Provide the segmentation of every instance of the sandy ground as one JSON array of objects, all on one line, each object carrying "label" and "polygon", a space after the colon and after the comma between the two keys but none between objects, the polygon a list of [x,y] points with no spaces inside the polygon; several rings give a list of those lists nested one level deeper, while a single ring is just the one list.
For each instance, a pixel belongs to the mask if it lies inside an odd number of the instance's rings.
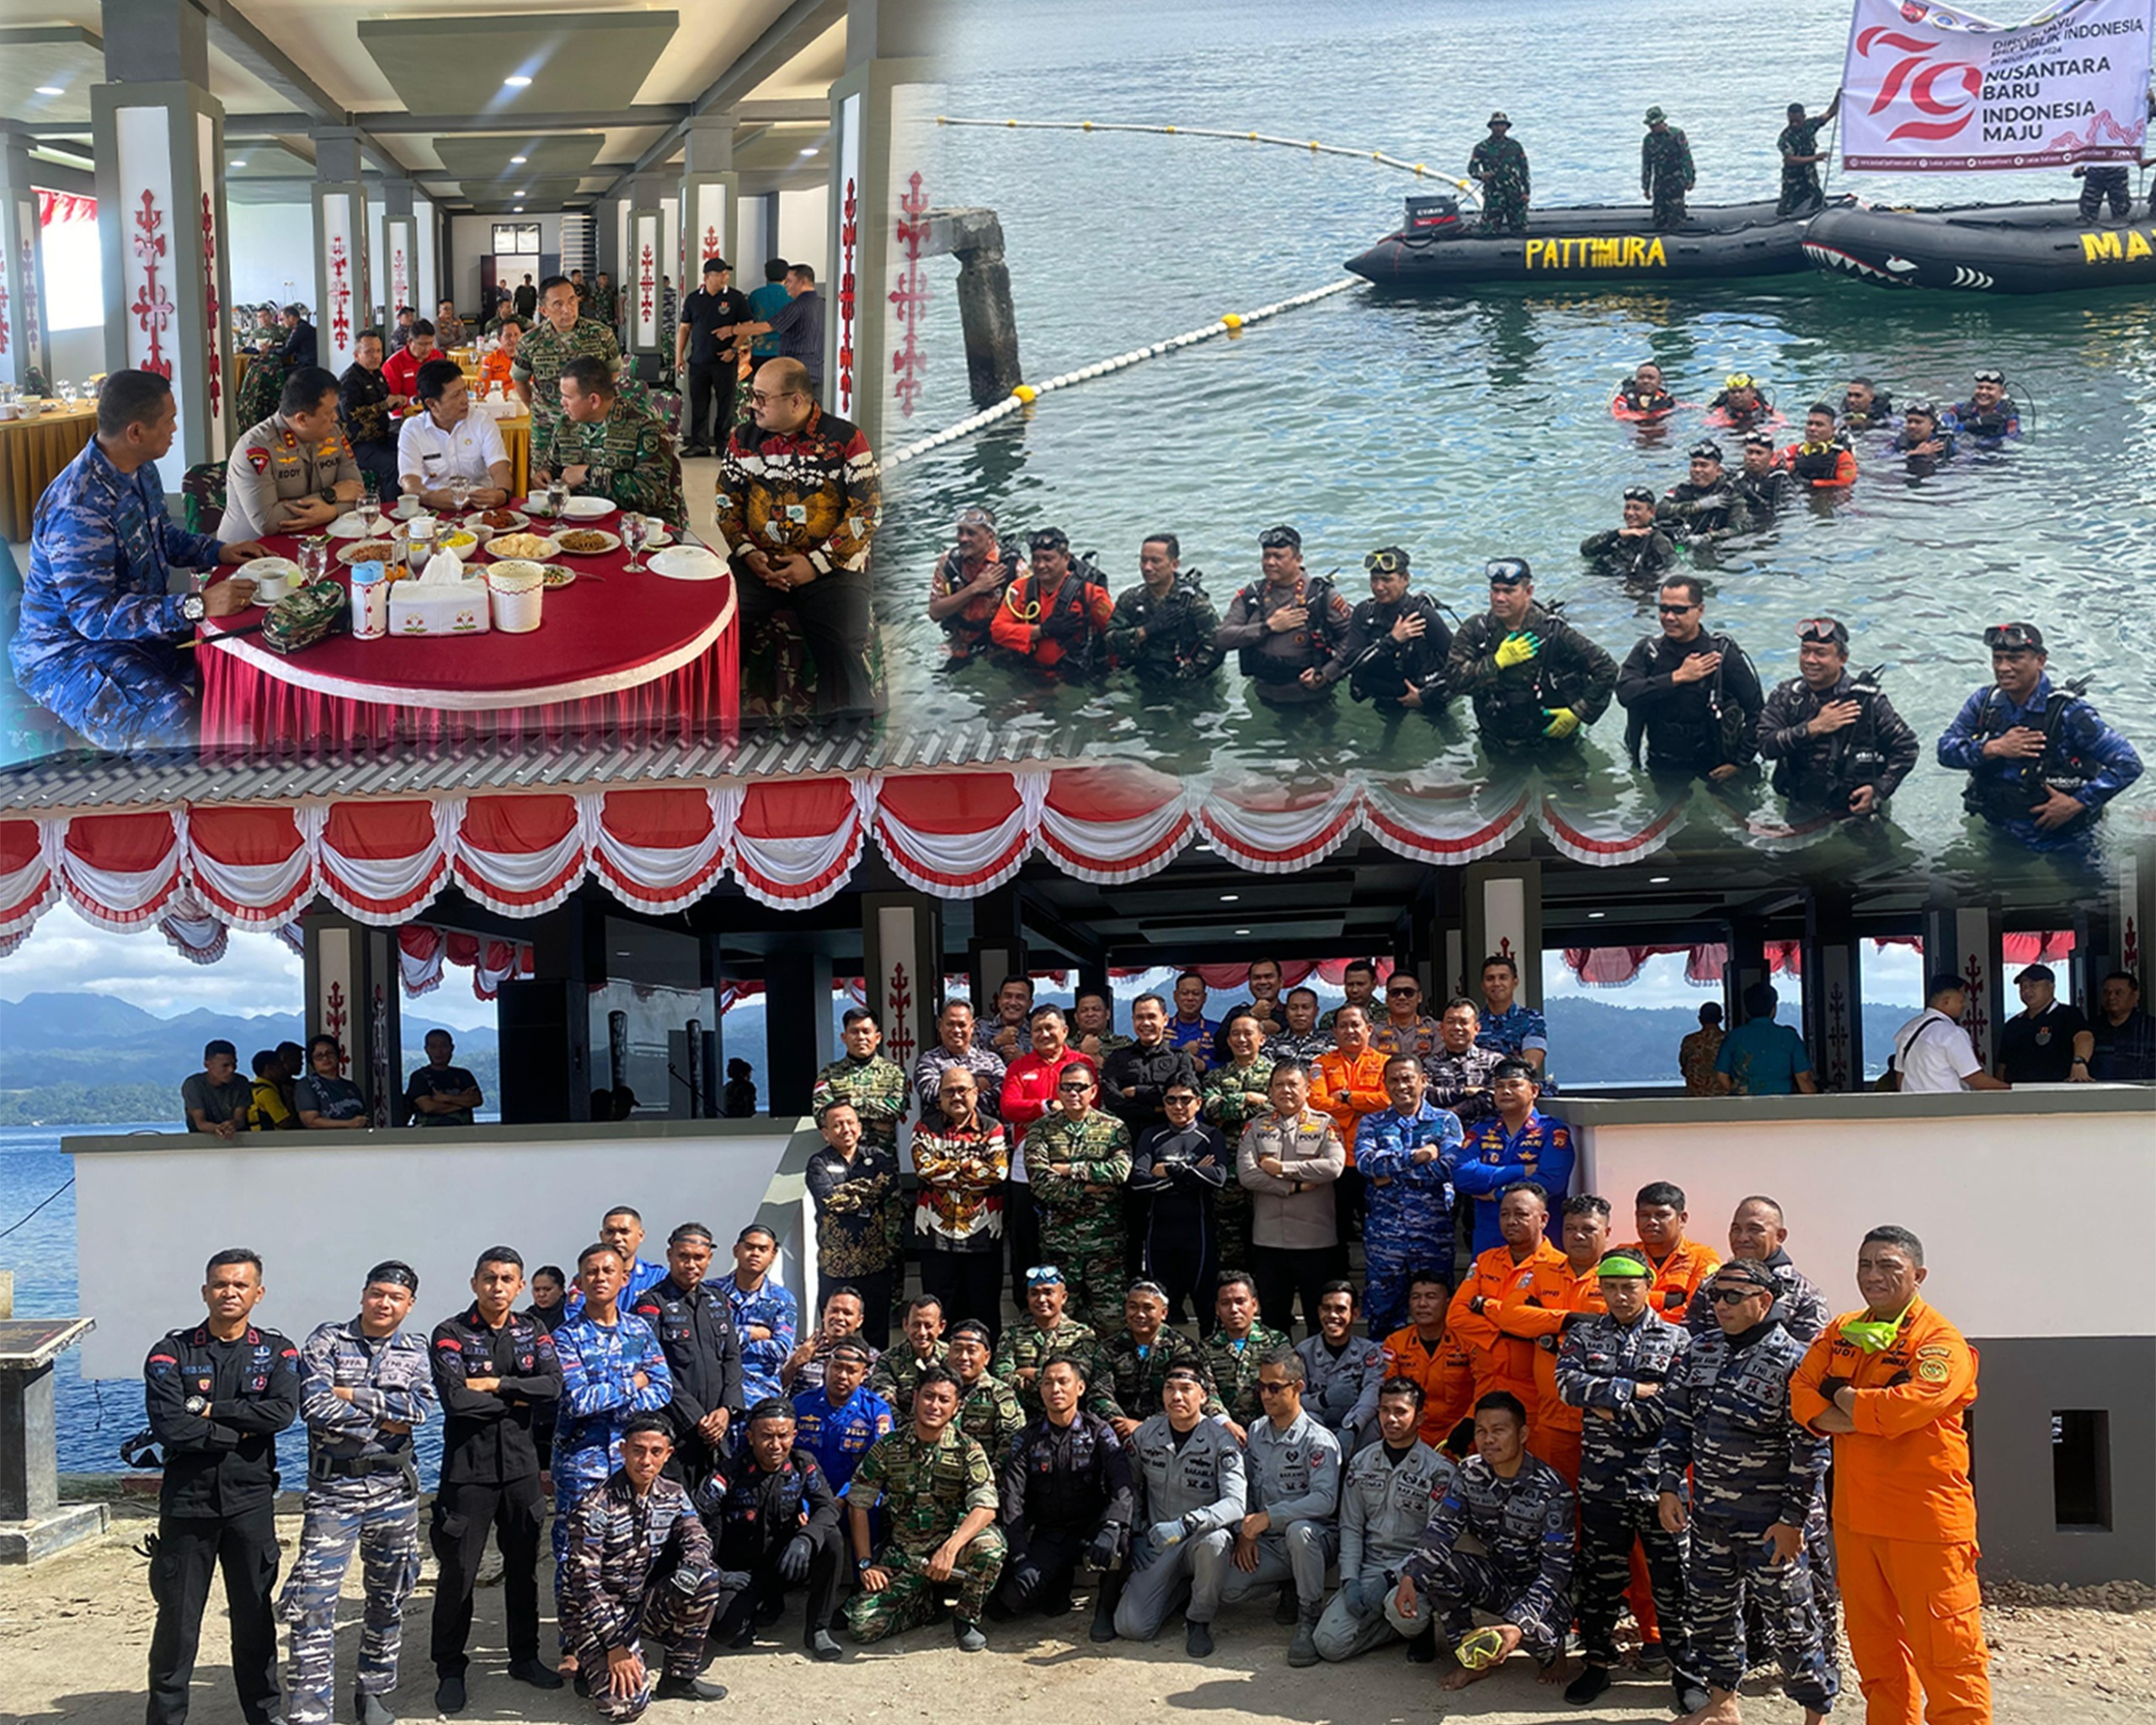
[{"label": "sandy ground", "polygon": [[[750,1653],[721,1654],[709,1672],[734,1690],[723,1703],[660,1705],[648,1716],[658,1725],[695,1717],[715,1724],[750,1707],[780,1722],[938,1721],[941,1725],[987,1725],[1022,1708],[1061,1725],[1129,1725],[1133,1720],[1285,1720],[1388,1725],[1442,1713],[1502,1725],[1540,1717],[1667,1722],[1668,1685],[1630,1673],[1592,1710],[1576,1712],[1537,1683],[1524,1659],[1460,1696],[1439,1696],[1434,1667],[1410,1667],[1395,1649],[1344,1665],[1293,1671],[1282,1659],[1289,1632],[1273,1625],[1269,1597],[1225,1612],[1215,1627],[1219,1650],[1202,1664],[1183,1658],[1179,1619],[1151,1646],[1089,1644],[1090,1610],[1046,1623],[989,1624],[990,1652],[962,1656],[938,1626],[820,1666],[800,1654],[798,1608]],[[155,1525],[152,1504],[122,1496],[109,1536],[29,1569],[0,1569],[0,1720],[137,1725],[152,1616],[142,1559],[130,1548]],[[2156,1592],[2126,1586],[2071,1594],[2003,1583],[1992,1587],[1986,1621],[1993,1642],[1996,1717],[2005,1725],[2096,1725],[2156,1717]],[[479,1591],[467,1720],[583,1721],[594,1717],[570,1690],[542,1696],[504,1676],[500,1589]],[[408,1613],[403,1683],[390,1705],[405,1720],[434,1720],[434,1674],[425,1656],[434,1570],[432,1557]],[[189,1725],[241,1725],[229,1683],[221,1596],[212,1593]],[[339,1620],[339,1713],[346,1717],[360,1609],[355,1563]],[[1796,1722],[1797,1709],[1764,1681],[1746,1685],[1748,1719]],[[1854,1676],[1844,1660],[1845,1698],[1837,1717],[1860,1717]],[[280,1519],[288,1555],[299,1528],[296,1514]]]}]

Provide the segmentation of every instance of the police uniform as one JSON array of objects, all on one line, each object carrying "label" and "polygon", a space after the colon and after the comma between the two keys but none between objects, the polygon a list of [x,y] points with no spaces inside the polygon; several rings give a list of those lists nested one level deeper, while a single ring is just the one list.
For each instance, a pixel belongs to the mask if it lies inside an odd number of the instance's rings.
[{"label": "police uniform", "polygon": [[[2094,853],[2095,829],[2105,804],[2141,777],[2143,762],[2131,743],[2101,719],[2093,705],[2070,689],[2058,687],[2042,675],[2026,702],[2017,704],[1994,684],[1972,693],[1939,740],[1936,751],[1940,765],[1971,774],[1963,806],[1992,827],[2036,852]],[[2016,726],[2039,730],[2046,740],[2041,756],[1985,758],[1983,745]],[[2044,799],[2047,788],[2061,790],[2084,804],[2087,812],[2057,828],[2039,828],[2029,811]]]},{"label": "police uniform", "polygon": [[[308,1429],[309,1481],[298,1555],[279,1600],[278,1615],[290,1627],[291,1671],[284,1717],[292,1725],[326,1725],[334,1717],[336,1605],[355,1545],[361,1556],[366,1604],[356,1685],[362,1696],[384,1696],[396,1687],[403,1608],[420,1575],[417,1482],[411,1431],[384,1431],[385,1421],[415,1427],[426,1420],[437,1405],[427,1347],[402,1329],[386,1338],[366,1338],[357,1317],[318,1326],[300,1351],[301,1411]],[[352,1391],[349,1401],[333,1393],[340,1387]]]},{"label": "police uniform", "polygon": [[[1509,122],[1505,120],[1506,131],[1496,131],[1473,147],[1468,166],[1468,175],[1482,187],[1481,228],[1497,233],[1524,233],[1531,194],[1530,163],[1523,146],[1509,135]],[[1492,116],[1492,126],[1498,126],[1502,116]]]},{"label": "police uniform", "polygon": [[219,540],[228,544],[296,531],[287,521],[293,504],[333,499],[337,486],[360,483],[360,471],[343,430],[335,426],[318,439],[302,439],[279,413],[240,435],[227,464],[227,506],[218,532]]},{"label": "police uniform", "polygon": [[870,1141],[865,1135],[850,1158],[827,1143],[811,1154],[804,1172],[805,1184],[815,1209],[819,1305],[841,1284],[857,1287],[862,1306],[862,1334],[879,1348],[888,1340],[894,1276],[899,1269],[904,1211],[899,1167],[893,1152]]},{"label": "police uniform", "polygon": [[[793,1295],[768,1272],[755,1290],[742,1290],[734,1272],[719,1279],[718,1284],[727,1297],[742,1352],[744,1406],[750,1407],[767,1397],[782,1396],[778,1371],[794,1348],[798,1323],[798,1304]],[[757,1327],[771,1332],[767,1338],[754,1338],[748,1332]]]},{"label": "police uniform", "polygon": [[548,428],[561,417],[559,381],[563,369],[574,359],[587,356],[600,358],[612,373],[618,371],[622,355],[613,330],[595,319],[580,317],[566,334],[557,330],[550,320],[539,320],[520,341],[510,373],[514,382],[529,391],[534,456],[542,446],[542,428]]},{"label": "police uniform", "polygon": [[[1799,807],[1846,814],[1850,794],[1866,784],[1875,790],[1875,809],[1897,789],[1917,762],[1920,745],[1914,733],[1869,677],[1860,682],[1844,671],[1832,689],[1822,695],[1800,676],[1779,684],[1767,698],[1758,724],[1760,753],[1773,763],[1772,788]],[[1826,703],[1855,701],[1860,709],[1856,721],[1836,731],[1814,736],[1805,728]]]},{"label": "police uniform", "polygon": [[[1091,1327],[1067,1316],[1043,1332],[1029,1314],[1023,1320],[1005,1329],[995,1344],[990,1369],[995,1376],[1013,1386],[1029,1418],[1038,1419],[1045,1416],[1038,1390],[1038,1374],[1055,1354],[1067,1354],[1079,1362],[1089,1387],[1098,1387],[1097,1336]],[[1022,1382],[1017,1374],[1030,1368],[1035,1375],[1032,1380]]]},{"label": "police uniform", "polygon": [[1219,622],[1214,605],[1203,589],[1198,569],[1178,570],[1166,595],[1156,597],[1143,582],[1118,595],[1107,629],[1107,644],[1115,665],[1133,671],[1141,683],[1191,683],[1211,679],[1225,660],[1225,652],[1215,641]]},{"label": "police uniform", "polygon": [[1263,1417],[1263,1403],[1257,1388],[1261,1365],[1267,1354],[1290,1346],[1289,1336],[1255,1320],[1246,1335],[1239,1340],[1230,1336],[1225,1327],[1217,1327],[1197,1345],[1209,1382],[1230,1419],[1248,1429]]},{"label": "police uniform", "polygon": [[[1615,1625],[1630,1578],[1635,1541],[1644,1551],[1657,1617],[1680,1689],[1692,1671],[1684,1640],[1687,1623],[1684,1539],[1662,1529],[1659,1518],[1657,1450],[1664,1423],[1666,1386],[1691,1347],[1691,1334],[1643,1311],[1628,1325],[1604,1311],[1587,1317],[1565,1331],[1556,1355],[1555,1383],[1564,1405],[1582,1412],[1578,1493],[1580,1520],[1577,1606],[1584,1652],[1590,1663],[1607,1668],[1616,1664]],[[1641,1385],[1662,1386],[1641,1396]]]},{"label": "police uniform", "polygon": [[1068,1608],[1073,1581],[1080,1564],[1089,1562],[1102,1573],[1105,1608],[1110,1618],[1123,1582],[1118,1563],[1128,1549],[1136,1507],[1130,1453],[1105,1420],[1080,1409],[1061,1427],[1043,1415],[1024,1429],[1004,1455],[999,1509],[1010,1554],[995,1598],[1000,1609],[1013,1613],[1035,1608],[1053,1614]]},{"label": "police uniform", "polygon": [[[1045,1261],[1058,1264],[1071,1290],[1072,1302],[1099,1332],[1113,1326],[1121,1316],[1125,1282],[1120,1189],[1129,1176],[1132,1162],[1129,1134],[1122,1121],[1097,1107],[1075,1120],[1058,1109],[1029,1129],[1022,1146],[1027,1177],[1041,1213],[1041,1247]],[[1054,1162],[1072,1167],[1070,1175],[1052,1172]],[[1104,1192],[1086,1192],[1089,1184],[1110,1188]]]},{"label": "police uniform", "polygon": [[[1616,681],[1618,666],[1607,653],[1550,610],[1532,603],[1516,630],[1501,628],[1486,611],[1467,619],[1454,638],[1447,669],[1448,686],[1470,697],[1486,749],[1536,750],[1560,741],[1544,735],[1552,711],[1569,708],[1577,713],[1582,729],[1606,711]],[[1500,666],[1497,658],[1509,634],[1539,637],[1540,646],[1532,658]]]},{"label": "police uniform", "polygon": [[895,1414],[889,1402],[862,1384],[845,1402],[835,1407],[822,1387],[798,1395],[792,1403],[796,1418],[798,1447],[815,1457],[835,1490],[844,1494],[862,1458],[878,1440],[894,1429]]},{"label": "police uniform", "polygon": [[[928,1561],[973,1512],[999,1508],[994,1475],[982,1447],[953,1424],[926,1439],[909,1426],[878,1439],[857,1468],[853,1482],[883,1493],[889,1528],[889,1541],[873,1561],[889,1577],[882,1591],[857,1593],[846,1606],[846,1624],[855,1638],[866,1645],[931,1621],[937,1608],[940,1584],[928,1575]],[[958,1590],[955,1614],[961,1621],[977,1624],[1003,1569],[1006,1548],[1001,1531],[991,1522],[958,1551],[949,1580]]]},{"label": "police uniform", "polygon": [[[610,1327],[582,1315],[556,1328],[552,1338],[563,1376],[552,1465],[557,1504],[552,1545],[559,1575],[572,1512],[585,1495],[611,1477],[621,1465],[621,1429],[632,1414],[664,1409],[673,1395],[670,1368],[653,1331],[642,1318],[623,1312]],[[633,1381],[639,1373],[647,1380],[641,1389]]]},{"label": "police uniform", "polygon": [[1359,1450],[1346,1464],[1340,1496],[1339,1590],[1327,1604],[1315,1629],[1315,1643],[1321,1660],[1342,1662],[1373,1650],[1396,1634],[1384,1606],[1396,1588],[1401,1566],[1417,1545],[1438,1500],[1446,1493],[1455,1465],[1425,1443],[1412,1439],[1398,1452],[1380,1440]]},{"label": "police uniform", "polygon": [[1517,1131],[1508,1129],[1501,1115],[1493,1113],[1465,1134],[1452,1171],[1454,1188],[1474,1199],[1472,1247],[1478,1254],[1504,1244],[1497,1220],[1504,1188],[1523,1180],[1540,1185],[1548,1199],[1550,1232],[1555,1235],[1574,1169],[1576,1153],[1571,1129],[1566,1122],[1532,1108]]},{"label": "police uniform", "polygon": [[148,1576],[157,1610],[148,1664],[147,1725],[185,1725],[201,1621],[214,1570],[222,1567],[230,1621],[234,1685],[246,1725],[269,1725],[278,1698],[277,1652],[271,1599],[279,1557],[274,1505],[277,1485],[275,1437],[297,1418],[302,1398],[297,1348],[278,1332],[250,1325],[232,1341],[221,1341],[201,1324],[168,1332],[150,1351],[143,1367],[147,1424],[164,1452],[158,1524]]},{"label": "police uniform", "polygon": [[[1524,1454],[1512,1477],[1499,1477],[1479,1454],[1470,1457],[1454,1471],[1412,1551],[1400,1565],[1401,1575],[1415,1582],[1417,1612],[1412,1618],[1401,1614],[1396,1593],[1385,1599],[1385,1618],[1399,1633],[1412,1639],[1434,1623],[1447,1641],[1457,1643],[1470,1629],[1473,1610],[1489,1611],[1522,1631],[1522,1644],[1541,1665],[1559,1658],[1570,1621],[1569,1588],[1573,1567],[1574,1497],[1557,1471],[1531,1455]],[[1458,1542],[1464,1534],[1473,1534],[1485,1547],[1480,1555],[1461,1551]]]},{"label": "police uniform", "polygon": [[1188,1433],[1177,1433],[1165,1411],[1144,1420],[1130,1440],[1137,1498],[1130,1574],[1114,1615],[1117,1636],[1133,1641],[1150,1641],[1180,1599],[1187,1596],[1186,1621],[1195,1625],[1209,1625],[1216,1615],[1229,1573],[1234,1535],[1247,1511],[1245,1456],[1233,1436],[1219,1421],[1202,1417]]},{"label": "police uniform", "polygon": [[[680,1485],[662,1475],[640,1496],[619,1469],[578,1498],[556,1540],[563,1554],[557,1574],[562,1642],[579,1660],[579,1685],[600,1717],[616,1725],[627,1725],[643,1713],[652,1697],[652,1686],[623,1698],[611,1694],[606,1684],[609,1652],[627,1648],[674,1679],[695,1678],[712,1621],[744,1578],[717,1567],[708,1531]],[[643,1649],[648,1639],[663,1646],[662,1659],[653,1662]]]},{"label": "police uniform", "polygon": [[1371,1336],[1349,1338],[1337,1352],[1321,1332],[1294,1344],[1295,1351],[1304,1362],[1306,1374],[1303,1407],[1339,1439],[1342,1456],[1353,1455],[1362,1444],[1375,1436],[1375,1426],[1359,1426],[1356,1417],[1367,1390],[1373,1391],[1384,1376],[1384,1349],[1380,1341]]},{"label": "police uniform", "polygon": [[697,1429],[710,1413],[723,1407],[729,1412],[728,1434],[744,1411],[740,1343],[724,1295],[711,1282],[700,1282],[686,1290],[670,1274],[638,1298],[631,1311],[653,1331],[669,1364],[672,1397],[664,1411],[674,1426],[674,1451],[667,1471],[693,1487],[720,1466],[724,1440],[707,1441]]},{"label": "police uniform", "polygon": [[1828,1712],[1838,1691],[1838,1670],[1823,1640],[1807,1552],[1776,1565],[1764,1536],[1771,1523],[1801,1529],[1810,1519],[1828,1465],[1828,1444],[1796,1422],[1790,1412],[1789,1381],[1806,1348],[1771,1316],[1737,1341],[1717,1331],[1698,1340],[1673,1370],[1662,1395],[1665,1423],[1657,1456],[1660,1492],[1684,1498],[1689,1477],[1689,1551],[1685,1568],[1691,1661],[1700,1680],[1715,1688],[1736,1691],[1747,1669],[1743,1608],[1748,1595],[1757,1600],[1783,1674],[1783,1691],[1806,1709]]},{"label": "police uniform", "polygon": [[[536,1665],[539,1656],[536,1562],[544,1503],[541,1477],[543,1463],[533,1435],[539,1414],[557,1408],[563,1381],[549,1331],[526,1315],[510,1314],[498,1329],[487,1324],[476,1303],[435,1327],[432,1338],[432,1371],[445,1418],[443,1457],[430,1533],[438,1563],[430,1654],[440,1678],[462,1677],[478,1574],[490,1528],[501,1551],[508,1651],[512,1664]],[[499,1379],[493,1391],[467,1388],[470,1378]]]},{"label": "police uniform", "polygon": [[[1641,194],[1652,200],[1653,226],[1665,232],[1680,227],[1686,219],[1686,195],[1696,182],[1695,168],[1686,134],[1679,128],[1668,125],[1660,134],[1650,130],[1643,138],[1641,151]],[[1666,119],[1657,106],[1647,111],[1649,123]]]},{"label": "police uniform", "polygon": [[1339,1546],[1337,1522],[1342,1457],[1339,1439],[1305,1410],[1283,1430],[1268,1417],[1258,1417],[1248,1428],[1245,1463],[1247,1513],[1267,1514],[1270,1525],[1257,1539],[1257,1563],[1252,1571],[1231,1566],[1223,1587],[1222,1603],[1235,1603],[1261,1588],[1292,1580],[1302,1621],[1314,1628],[1325,1601],[1325,1578]]},{"label": "police uniform", "polygon": [[[1452,1172],[1464,1140],[1458,1116],[1425,1100],[1412,1117],[1391,1107],[1364,1117],[1356,1132],[1356,1166],[1364,1176],[1366,1210],[1364,1232],[1366,1276],[1364,1303],[1368,1330],[1372,1336],[1385,1336],[1406,1320],[1407,1274],[1417,1268],[1449,1268],[1454,1196]],[[1413,1152],[1426,1146],[1440,1152],[1435,1160],[1417,1162]]]},{"label": "police uniform", "polygon": [[713,1539],[716,1562],[723,1570],[744,1577],[746,1584],[733,1594],[713,1623],[713,1637],[723,1644],[752,1634],[756,1621],[775,1621],[781,1614],[788,1583],[806,1581],[803,1644],[812,1648],[816,1633],[829,1627],[838,1605],[843,1564],[842,1508],[832,1482],[809,1449],[796,1446],[776,1470],[767,1471],[745,1450],[727,1475],[712,1474],[691,1496]]}]

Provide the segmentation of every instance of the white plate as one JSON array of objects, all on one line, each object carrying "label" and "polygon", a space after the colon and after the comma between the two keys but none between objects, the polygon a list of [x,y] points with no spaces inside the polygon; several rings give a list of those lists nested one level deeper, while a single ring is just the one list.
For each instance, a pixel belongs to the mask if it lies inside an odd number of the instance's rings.
[{"label": "white plate", "polygon": [[596,520],[615,512],[617,506],[608,499],[586,496],[571,496],[566,500],[563,512],[563,519],[579,521]]},{"label": "white plate", "polygon": [[670,529],[654,517],[646,517],[650,525],[647,530],[648,537],[644,542],[644,548],[648,551],[659,549],[674,544],[674,537]]},{"label": "white plate", "polygon": [[374,555],[374,559],[392,565],[397,560],[394,542],[386,535],[378,535],[370,540],[359,540],[340,548],[336,554],[339,563],[348,568],[361,558],[356,554],[361,543],[378,544],[389,547]]},{"label": "white plate", "polygon": [[[511,525],[499,527],[482,524],[488,535],[523,531],[530,526],[529,517],[514,510],[508,510],[512,519]],[[479,515],[492,512],[474,510],[470,516],[476,525]]]},{"label": "white plate", "polygon": [[387,513],[400,520],[408,521],[419,516],[423,511],[423,506],[416,497],[401,497]]},{"label": "white plate", "polygon": [[698,581],[715,579],[728,573],[727,563],[702,545],[686,544],[659,551],[647,559],[650,570],[669,579]]},{"label": "white plate", "polygon": [[289,582],[302,582],[304,578],[299,564],[291,559],[276,557],[253,559],[232,571],[233,577],[259,583],[266,578],[280,578]]},{"label": "white plate", "polygon": [[[339,517],[322,531],[333,538],[348,540],[380,537],[381,530],[379,524],[374,533],[368,532],[362,526],[355,511],[348,511]],[[384,511],[384,521],[389,519],[389,512]]]},{"label": "white plate", "polygon": [[[602,532],[599,535],[607,542],[604,547],[595,550],[579,550],[562,543],[558,536],[555,541],[560,555],[568,557],[585,557],[606,555],[620,549],[622,542],[617,535]],[[592,531],[598,530],[580,528],[569,531]]]}]

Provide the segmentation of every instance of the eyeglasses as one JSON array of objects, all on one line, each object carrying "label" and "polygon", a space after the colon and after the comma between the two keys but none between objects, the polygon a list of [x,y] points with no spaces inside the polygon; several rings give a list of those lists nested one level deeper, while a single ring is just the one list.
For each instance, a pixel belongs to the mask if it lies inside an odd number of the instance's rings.
[{"label": "eyeglasses", "polygon": [[1718,1288],[1712,1290],[1710,1296],[1713,1303],[1725,1306],[1742,1304],[1760,1295],[1768,1294],[1770,1290],[1757,1287],[1733,1287],[1726,1289]]},{"label": "eyeglasses", "polygon": [[750,393],[750,399],[754,405],[766,405],[787,399],[798,394],[797,391],[767,392],[752,388]]},{"label": "eyeglasses", "polygon": [[1363,563],[1367,572],[1373,574],[1389,574],[1406,572],[1408,563],[1405,553],[1389,548],[1366,554]]},{"label": "eyeglasses", "polygon": [[2019,623],[1989,626],[1983,633],[1986,646],[1993,650],[2019,651],[2041,649],[2041,637],[2029,626]]},{"label": "eyeglasses", "polygon": [[1845,638],[1845,630],[1838,620],[1828,617],[1802,620],[1797,624],[1796,633],[1800,642],[1809,641],[1838,644]]}]

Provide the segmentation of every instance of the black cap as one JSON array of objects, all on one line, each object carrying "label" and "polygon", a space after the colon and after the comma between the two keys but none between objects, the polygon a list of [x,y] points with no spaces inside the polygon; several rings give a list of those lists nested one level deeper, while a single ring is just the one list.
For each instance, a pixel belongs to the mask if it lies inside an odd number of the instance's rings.
[{"label": "black cap", "polygon": [[714,256],[707,258],[702,262],[702,273],[731,272],[732,265],[722,257]]},{"label": "black cap", "polygon": [[1300,551],[1302,542],[1299,533],[1292,525],[1278,524],[1263,530],[1259,536],[1259,545],[1264,549],[1287,547]]},{"label": "black cap", "polygon": [[2017,985],[2022,981],[2055,982],[2056,979],[2053,972],[2049,966],[2040,963],[2025,967],[2015,978]]}]

